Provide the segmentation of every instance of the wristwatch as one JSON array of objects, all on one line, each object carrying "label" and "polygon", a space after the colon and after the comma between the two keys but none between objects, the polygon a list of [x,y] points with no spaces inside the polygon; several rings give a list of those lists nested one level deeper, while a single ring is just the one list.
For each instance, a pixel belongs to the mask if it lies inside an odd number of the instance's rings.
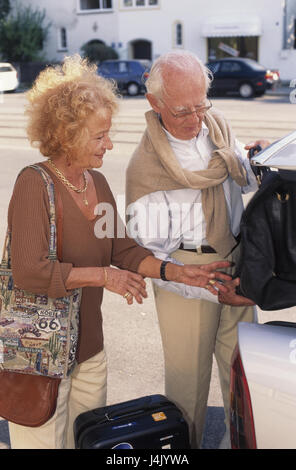
[{"label": "wristwatch", "polygon": [[160,270],[160,278],[164,281],[168,281],[168,280],[165,275],[165,271],[166,265],[170,262],[168,261],[164,261],[161,263]]}]

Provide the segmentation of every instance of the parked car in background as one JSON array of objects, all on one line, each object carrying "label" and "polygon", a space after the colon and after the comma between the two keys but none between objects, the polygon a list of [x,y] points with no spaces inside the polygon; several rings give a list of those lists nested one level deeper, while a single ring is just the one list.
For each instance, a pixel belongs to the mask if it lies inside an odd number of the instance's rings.
[{"label": "parked car in background", "polygon": [[213,74],[213,82],[210,90],[210,94],[215,94],[238,93],[243,98],[250,98],[254,96],[263,96],[267,88],[266,73],[267,69],[254,60],[245,58],[224,58],[226,59],[215,60],[206,64]]},{"label": "parked car in background", "polygon": [[98,72],[103,76],[108,79],[114,79],[117,83],[119,90],[127,92],[131,96],[135,96],[142,92],[145,92],[145,87],[144,82],[148,77],[149,73],[146,67],[141,62],[134,60],[106,60],[101,63],[98,68]]},{"label": "parked car in background", "polygon": [[19,85],[18,74],[16,69],[9,63],[0,63],[0,92],[7,91],[13,91],[17,89]]}]

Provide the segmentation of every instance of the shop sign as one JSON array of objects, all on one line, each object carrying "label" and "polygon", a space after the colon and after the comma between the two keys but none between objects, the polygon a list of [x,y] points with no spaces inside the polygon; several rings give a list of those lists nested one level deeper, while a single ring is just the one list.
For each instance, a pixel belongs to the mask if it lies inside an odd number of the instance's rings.
[{"label": "shop sign", "polygon": [[235,57],[239,56],[240,52],[237,50],[224,43],[220,42],[218,46],[219,49],[222,50],[230,55]]}]

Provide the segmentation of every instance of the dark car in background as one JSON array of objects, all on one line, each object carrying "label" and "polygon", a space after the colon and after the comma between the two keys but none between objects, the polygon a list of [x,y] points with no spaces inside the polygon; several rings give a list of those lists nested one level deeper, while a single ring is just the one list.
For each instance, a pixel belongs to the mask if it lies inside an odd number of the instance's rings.
[{"label": "dark car in background", "polygon": [[250,98],[254,96],[262,96],[268,87],[266,77],[267,73],[267,69],[254,60],[246,58],[223,58],[225,59],[215,60],[210,62],[206,65],[211,71],[213,75],[213,80],[210,91],[212,95],[216,94],[237,93],[243,98]]},{"label": "dark car in background", "polygon": [[142,92],[145,92],[145,87],[144,82],[148,77],[149,73],[147,67],[139,61],[133,60],[107,60],[102,62],[99,66],[98,70],[101,75],[108,79],[114,79],[117,83],[119,90],[127,92],[131,96],[135,96]]}]

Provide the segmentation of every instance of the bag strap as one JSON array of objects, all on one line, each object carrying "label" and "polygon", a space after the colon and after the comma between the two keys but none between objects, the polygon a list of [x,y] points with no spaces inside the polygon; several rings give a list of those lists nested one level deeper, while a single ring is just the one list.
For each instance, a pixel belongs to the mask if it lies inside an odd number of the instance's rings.
[{"label": "bag strap", "polygon": [[57,246],[57,257],[60,262],[62,262],[63,237],[63,206],[61,197],[60,193],[57,189],[56,192],[56,224]]},{"label": "bag strap", "polygon": [[10,267],[10,244],[11,234],[7,227],[3,249],[2,257],[1,262],[1,268],[6,269]]},{"label": "bag strap", "polygon": [[54,235],[50,239],[53,243],[49,250],[49,259],[55,260],[58,259],[62,262],[62,249],[63,227],[63,207],[61,197],[59,191],[56,190],[54,183],[51,177],[44,169],[44,168],[36,164],[37,165],[31,165],[30,167],[40,172],[45,182],[46,187],[48,192],[50,208],[50,224],[51,228],[50,233]]},{"label": "bag strap", "polygon": [[[62,233],[63,211],[63,207],[61,197],[58,191],[56,191],[56,202],[55,199],[55,188],[54,183],[50,175],[40,165],[34,164],[22,169],[17,178],[19,177],[26,168],[31,168],[39,172],[43,179],[48,193],[50,214],[50,229],[49,252],[48,259],[55,261],[58,259],[62,261]],[[7,228],[2,257],[1,268],[10,268],[10,253],[11,231]],[[57,212],[57,218],[55,217]]]}]

